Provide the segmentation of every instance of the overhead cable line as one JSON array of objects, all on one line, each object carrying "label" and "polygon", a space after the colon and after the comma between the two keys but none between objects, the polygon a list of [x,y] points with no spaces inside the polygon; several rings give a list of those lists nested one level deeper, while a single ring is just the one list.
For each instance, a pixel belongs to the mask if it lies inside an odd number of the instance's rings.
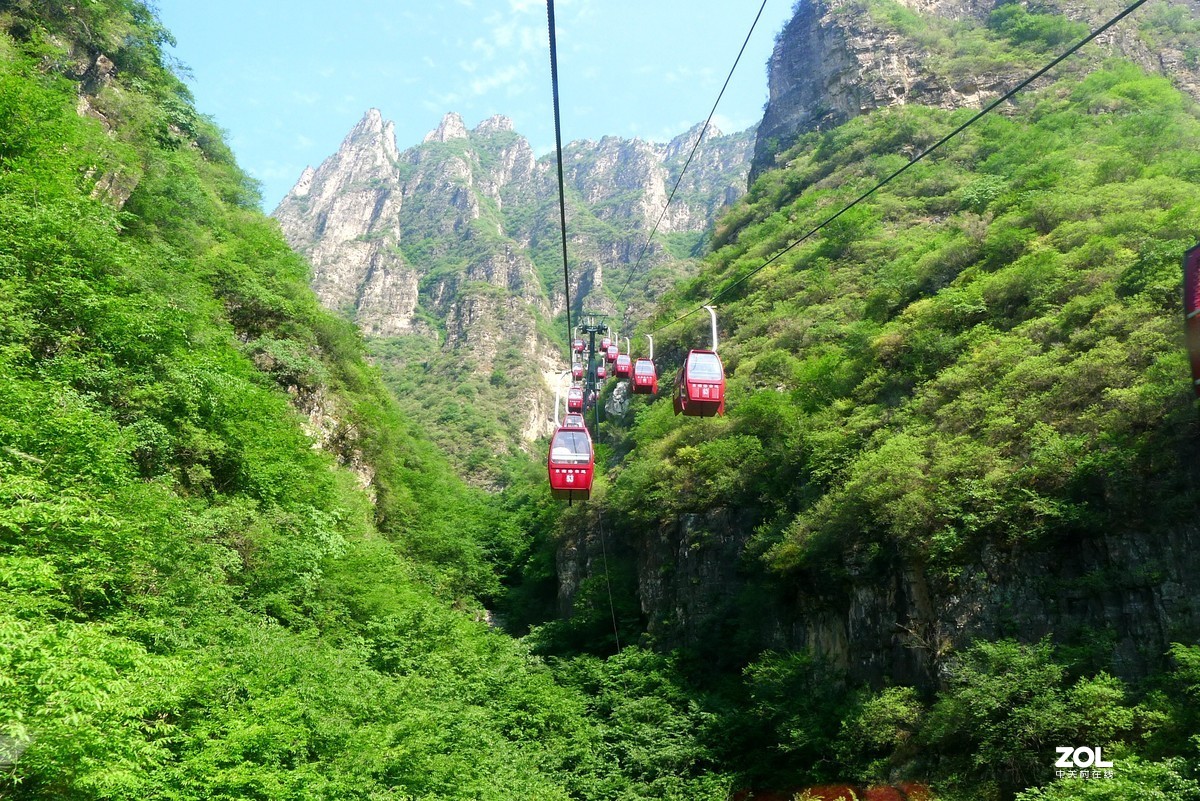
[{"label": "overhead cable line", "polygon": [[598,514],[597,519],[599,530],[602,553],[603,565],[605,574],[608,602],[610,610],[610,615],[613,628],[616,648],[618,654],[621,650],[621,645],[618,624],[608,570],[607,551],[605,541],[605,535],[602,509]]},{"label": "overhead cable line", "polygon": [[669,322],[653,330],[651,334],[657,333],[701,311],[705,305],[710,305],[811,237],[854,207],[865,200],[1000,105],[1008,100],[1071,55],[1109,29],[1144,4],[1147,0],[1136,1],[1046,65],[1028,77],[900,168],[893,172],[870,189],[788,245],[780,251],[715,294],[702,304]]},{"label": "overhead cable line", "polygon": [[668,198],[667,202],[641,250],[633,268],[629,272],[618,297],[623,294],[637,270],[653,238],[665,216],[688,168],[700,145],[716,111],[717,107],[725,92],[765,7],[767,0],[763,0],[761,5],[720,91],[696,140],[677,178]]},{"label": "overhead cable line", "polygon": [[[556,27],[553,0],[547,0],[547,7],[555,137],[557,154],[557,171],[563,259],[563,271],[568,335],[567,340],[569,359],[573,359],[572,341],[574,332],[571,320],[569,272],[568,264],[565,208],[565,186],[561,132],[557,61]],[[620,640],[607,561],[607,552],[603,524],[601,519],[600,533],[605,579],[615,640],[618,652],[620,651]],[[597,438],[599,435],[599,412],[597,407]]]},{"label": "overhead cable line", "polygon": [[559,194],[560,224],[563,261],[563,269],[567,331],[567,346],[570,353],[573,330],[571,319],[571,302],[568,263],[565,209],[565,198],[562,138],[561,134],[555,17],[553,0],[547,0],[549,43],[555,137],[557,158],[557,174]]}]

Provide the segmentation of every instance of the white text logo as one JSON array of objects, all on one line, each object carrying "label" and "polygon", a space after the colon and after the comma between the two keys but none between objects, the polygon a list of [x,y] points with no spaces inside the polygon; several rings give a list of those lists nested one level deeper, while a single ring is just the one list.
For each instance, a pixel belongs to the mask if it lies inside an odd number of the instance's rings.
[{"label": "white text logo", "polygon": [[1075,748],[1060,746],[1055,748],[1060,757],[1054,765],[1059,768],[1069,768],[1073,767],[1082,768],[1096,767],[1101,768],[1113,768],[1113,762],[1104,760],[1100,747],[1094,748],[1083,746]]}]

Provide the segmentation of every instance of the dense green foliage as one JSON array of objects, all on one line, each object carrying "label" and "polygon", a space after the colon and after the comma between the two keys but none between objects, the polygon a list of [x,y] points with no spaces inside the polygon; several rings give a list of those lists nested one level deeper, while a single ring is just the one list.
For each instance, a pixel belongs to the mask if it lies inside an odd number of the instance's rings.
[{"label": "dense green foliage", "polygon": [[[920,165],[755,276],[722,304],[723,352],[730,374],[730,415],[721,420],[680,422],[662,402],[644,409],[630,432],[636,450],[611,489],[616,508],[633,508],[632,498],[656,498],[646,509],[656,520],[686,510],[751,503],[764,509],[758,544],[775,570],[797,569],[853,542],[895,544],[953,572],[961,554],[983,538],[1021,541],[1103,520],[1148,523],[1175,519],[1193,506],[1184,454],[1197,438],[1179,322],[1179,259],[1200,228],[1200,121],[1168,83],[1119,63],[1080,82],[1066,81],[1024,101],[1020,117],[988,117],[942,154]],[[830,133],[809,136],[792,152],[790,168],[766,175],[723,223],[710,269],[680,296],[690,301],[720,290],[903,161],[897,153],[929,143],[959,115],[904,106],[854,121]],[[700,329],[668,331],[666,348],[692,341]]]},{"label": "dense green foliage", "polygon": [[[307,268],[257,210],[257,192],[162,58],[168,35],[137,1],[94,0],[66,14],[57,4],[0,1],[0,243],[0,756],[24,748],[13,767],[0,766],[0,794],[17,799],[724,799],[737,787],[932,779],[945,799],[1200,799],[1200,645],[1176,644],[1165,672],[1135,686],[1112,677],[1086,649],[1005,640],[976,643],[946,657],[938,692],[906,686],[865,687],[812,654],[759,652],[752,638],[731,637],[725,662],[654,651],[639,634],[635,568],[615,560],[604,584],[588,578],[569,621],[554,621],[554,536],[604,517],[611,532],[650,531],[684,514],[739,507],[759,524],[746,567],[767,576],[838,578],[846,555],[919,559],[950,587],[983,542],[1030,543],[1097,525],[1164,527],[1191,513],[1195,419],[1178,332],[1178,255],[1200,228],[1200,125],[1194,108],[1165,83],[1124,64],[1030,95],[1009,118],[992,118],[748,282],[721,306],[731,398],[726,419],[679,421],[664,401],[635,401],[628,428],[608,427],[596,504],[562,511],[547,498],[541,467],[494,460],[484,445],[514,436],[500,409],[480,407],[481,380],[501,389],[517,379],[503,371],[469,381],[435,358],[435,342],[378,343],[379,357],[425,368],[424,378],[392,377],[410,394],[440,388],[423,407],[465,442],[453,456],[512,483],[502,499],[470,491],[397,408],[349,325],[320,310],[306,286]],[[737,278],[958,121],[955,114],[908,106],[809,136],[723,221],[705,271],[671,298],[676,312]],[[1005,5],[980,35],[1032,52],[1076,34],[1069,23]],[[1100,745],[1118,764],[1113,780],[1053,776],[1054,744]],[[484,625],[484,602],[504,609],[515,629],[541,623],[521,642]],[[660,338],[662,353],[682,352],[699,327]],[[1193,22],[1167,14],[1162,36],[1186,36]],[[696,243],[678,236],[667,245],[680,257]],[[101,52],[116,65],[112,77],[94,69]],[[627,646],[616,655],[615,617]]]},{"label": "dense green foliage", "polygon": [[[636,797],[666,769],[653,760],[635,776],[616,762],[605,723],[587,716],[584,693],[561,684],[517,643],[483,625],[480,600],[498,592],[498,573],[518,552],[513,524],[491,501],[461,484],[431,445],[414,435],[365,359],[351,326],[320,310],[306,284],[307,268],[258,210],[255,187],[234,165],[213,124],[194,112],[186,89],[161,63],[162,32],[140,4],[110,0],[86,4],[88,17],[56,13],[54,4],[5,4],[0,46],[0,747],[26,749],[14,766],[0,768],[0,794],[15,799],[567,798]],[[79,77],[102,51],[118,65],[79,115]]]},{"label": "dense green foliage", "polygon": [[[727,417],[707,420],[675,418],[667,400],[635,404],[629,428],[611,427],[622,461],[599,500],[614,530],[655,531],[688,514],[747,509],[756,527],[744,569],[809,585],[837,584],[854,565],[922,564],[947,592],[970,578],[962,570],[988,545],[1028,547],[1097,530],[1163,531],[1195,516],[1197,425],[1181,331],[1179,260],[1200,230],[1200,114],[1169,82],[1115,61],[1085,77],[1071,77],[1026,96],[1005,116],[992,116],[721,299],[722,353],[729,377]],[[901,776],[934,779],[947,798],[1002,798],[1054,779],[1052,745],[1106,744],[1128,769],[1110,786],[1065,778],[1043,791],[1046,798],[1119,797],[1163,787],[1194,797],[1197,728],[1181,692],[1127,686],[1103,672],[1107,656],[1095,643],[1072,648],[982,642],[952,658],[936,698],[903,687],[872,691],[820,678],[792,696],[829,699],[791,710],[781,701],[762,706],[771,727],[749,754],[781,749],[795,760],[763,764],[760,776],[818,781],[855,775],[864,780]],[[970,115],[903,105],[801,139],[717,227],[714,252],[700,275],[679,290],[658,319],[665,322],[736,281]],[[991,32],[1040,49],[1078,31],[1007,6],[991,18]],[[661,352],[674,355],[707,338],[707,319],[700,313],[658,335]],[[751,677],[775,663],[735,637],[724,648],[746,646]],[[1128,575],[1091,577],[1113,587],[1141,580],[1134,569]],[[797,771],[794,763],[838,765],[830,773]]]},{"label": "dense green foliage", "polygon": [[528,457],[520,450],[527,421],[511,414],[519,397],[539,391],[541,376],[519,347],[512,345],[499,349],[495,366],[490,372],[480,369],[480,365],[456,351],[447,352],[436,339],[419,335],[370,340],[367,344],[370,353],[406,415],[434,440],[455,466],[456,470],[475,486],[497,487],[510,484]]}]

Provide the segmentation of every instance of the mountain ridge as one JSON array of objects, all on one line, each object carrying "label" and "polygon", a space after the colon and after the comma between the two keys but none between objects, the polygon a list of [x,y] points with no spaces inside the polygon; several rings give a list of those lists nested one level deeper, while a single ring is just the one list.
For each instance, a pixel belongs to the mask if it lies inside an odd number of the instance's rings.
[{"label": "mountain ridge", "polygon": [[[565,368],[563,323],[566,309],[554,171],[551,156],[538,158],[507,117],[493,114],[469,130],[459,114],[449,111],[418,145],[399,151],[392,126],[371,108],[346,136],[338,150],[316,168],[308,167],[274,213],[290,243],[313,263],[312,285],[324,305],[354,319],[368,337],[379,341],[422,336],[430,341],[380,347],[392,355],[380,362],[389,376],[419,366],[433,383],[481,378],[470,391],[477,407],[494,407],[478,425],[488,431],[471,450],[473,460],[516,454],[553,428],[551,377]],[[574,141],[564,148],[573,317],[586,308],[633,324],[667,277],[690,269],[690,253],[723,208],[743,191],[751,133],[725,135],[711,128],[636,276],[630,274],[700,129],[698,125],[662,144],[613,137]],[[462,401],[449,397],[432,413],[423,389],[405,383],[401,398],[412,413],[440,432],[439,416],[459,417]],[[404,350],[421,352],[419,358],[401,355]],[[452,436],[441,440],[456,452]]]},{"label": "mountain ridge", "polygon": [[[756,139],[751,177],[773,167],[775,155],[790,148],[802,133],[834,127],[870,110],[909,103],[945,108],[981,108],[1041,65],[1042,51],[1025,48],[1044,37],[1063,50],[1127,5],[1113,0],[1089,4],[1057,0],[1035,3],[999,3],[988,0],[801,0],[791,21],[780,32],[769,63],[769,96]],[[1075,70],[1114,55],[1132,60],[1150,72],[1162,74],[1192,98],[1200,101],[1200,61],[1194,48],[1195,20],[1200,13],[1198,0],[1173,0],[1151,8],[1101,36],[1061,69]],[[1014,10],[1040,17],[1039,22],[1005,37],[982,35],[1004,24],[1004,16]],[[1057,21],[1039,28],[1044,20]]]}]

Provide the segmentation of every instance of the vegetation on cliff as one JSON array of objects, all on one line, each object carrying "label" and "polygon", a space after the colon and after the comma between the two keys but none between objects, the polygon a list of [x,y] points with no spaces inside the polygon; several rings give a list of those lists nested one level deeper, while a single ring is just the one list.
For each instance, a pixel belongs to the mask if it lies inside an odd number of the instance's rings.
[{"label": "vegetation on cliff", "polygon": [[[1168,528],[1193,512],[1195,421],[1178,323],[1178,255],[1200,229],[1200,127],[1194,107],[1166,84],[1125,63],[1030,94],[1012,115],[988,121],[753,279],[721,304],[731,399],[726,419],[677,420],[666,402],[635,402],[628,425],[610,425],[596,504],[562,511],[545,497],[542,468],[510,467],[514,488],[499,501],[468,489],[397,408],[348,324],[321,310],[307,287],[307,267],[257,209],[257,192],[162,57],[169,34],[134,0],[97,0],[66,10],[51,2],[0,1],[0,689],[0,758],[0,792],[15,799],[568,799],[724,799],[737,787],[930,778],[947,798],[1200,798],[1200,645],[1175,644],[1158,674],[1135,684],[1112,676],[1101,643],[981,641],[940,656],[940,687],[864,686],[812,654],[763,652],[749,636],[666,654],[634,631],[641,621],[631,564],[612,564],[613,608],[597,575],[585,579],[572,620],[544,623],[519,642],[486,625],[484,603],[503,605],[514,627],[553,616],[554,534],[604,524],[626,538],[686,515],[737,507],[754,518],[755,537],[744,568],[769,579],[839,583],[846,564],[906,554],[951,588],[984,543],[1034,543],[1108,527]],[[703,273],[671,297],[675,313],[726,285],[955,124],[959,114],[908,106],[806,137],[724,220]],[[1054,778],[1054,744],[1102,746],[1119,767],[1113,780]],[[659,338],[661,354],[679,354],[701,333],[695,326]],[[615,616],[627,642],[613,657]]]},{"label": "vegetation on cliff", "polygon": [[353,327],[320,309],[307,286],[307,267],[257,209],[256,189],[234,163],[214,124],[193,109],[187,90],[161,61],[167,35],[139,3],[105,0],[65,11],[52,3],[3,3],[0,10],[0,656],[0,795],[12,799],[612,798],[644,783],[618,763],[604,722],[588,715],[584,694],[557,681],[522,645],[484,625],[480,599],[496,593],[498,569],[511,559],[517,531],[484,495],[466,489],[435,450],[411,429],[365,359]]},{"label": "vegetation on cliff", "polygon": [[[1072,76],[1021,98],[1011,112],[987,119],[721,299],[722,353],[729,377],[727,417],[707,420],[676,418],[666,400],[634,405],[629,427],[610,427],[622,454],[599,498],[609,528],[635,539],[681,518],[743,509],[754,528],[743,571],[832,593],[854,571],[884,570],[898,558],[924,567],[946,593],[969,586],[968,568],[986,547],[1030,547],[1105,530],[1155,532],[1188,525],[1195,514],[1197,423],[1180,323],[1180,258],[1200,232],[1200,118],[1193,103],[1159,78],[1119,60],[1085,77]],[[1000,798],[1054,778],[1053,745],[1103,745],[1127,767],[1118,784],[1078,786],[1068,779],[1027,797],[1120,797],[1134,785],[1147,793],[1168,785],[1179,799],[1197,797],[1196,746],[1187,670],[1132,686],[1111,677],[1111,653],[1086,630],[1060,633],[1060,646],[981,641],[957,654],[939,654],[941,688],[936,697],[900,687],[870,691],[831,677],[795,686],[807,700],[803,709],[765,703],[759,752],[788,755],[765,765],[763,776],[811,780],[915,774],[935,779],[948,797]],[[656,322],[667,322],[740,278],[943,135],[971,114],[902,105],[802,138],[717,226],[713,253],[699,276],[675,294]],[[803,678],[812,667],[756,655],[754,637],[732,639],[753,678],[768,670]],[[658,334],[660,353],[677,354],[708,339],[702,314]],[[1097,586],[1132,587],[1149,579],[1133,564],[1124,575],[1091,575]],[[749,594],[735,604],[741,632],[755,628],[759,601]],[[1163,669],[1195,661],[1196,645],[1177,645],[1173,656],[1155,655]],[[605,600],[583,592],[576,603],[604,608]]]},{"label": "vegetation on cliff", "polygon": [[[613,487],[615,506],[628,509],[634,497],[662,497],[653,515],[749,502],[765,510],[758,541],[772,567],[786,571],[819,561],[826,547],[892,541],[952,570],[960,551],[983,537],[1029,540],[1063,528],[1175,521],[1194,507],[1188,459],[1197,434],[1179,322],[1179,260],[1200,229],[1199,125],[1194,109],[1168,83],[1119,63],[1080,82],[1065,81],[1023,101],[1020,116],[987,118],[941,154],[921,164],[722,299],[723,352],[731,377],[729,417],[698,425],[673,419],[664,403],[640,413],[631,433],[637,448]],[[951,128],[962,114],[902,106],[853,121],[831,133],[810,135],[793,151],[787,168],[767,174],[721,225],[709,270],[679,297],[697,301],[742,275]],[[666,346],[686,347],[698,334],[695,325],[663,336]]]}]

